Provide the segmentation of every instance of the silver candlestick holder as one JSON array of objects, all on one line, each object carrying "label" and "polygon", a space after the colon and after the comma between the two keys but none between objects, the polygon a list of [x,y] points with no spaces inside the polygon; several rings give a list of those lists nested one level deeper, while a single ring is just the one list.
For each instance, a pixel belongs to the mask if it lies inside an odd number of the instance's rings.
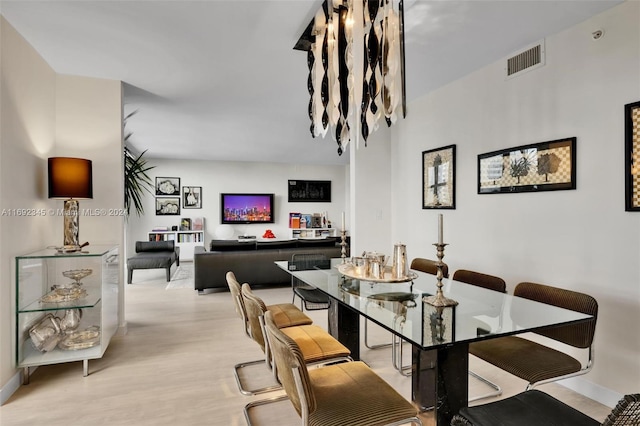
[{"label": "silver candlestick holder", "polygon": [[341,244],[340,242],[341,250],[341,254],[342,264],[346,263],[346,257],[347,259],[346,252],[346,244],[347,246],[346,239],[346,230],[342,230],[341,233]]},{"label": "silver candlestick holder", "polygon": [[444,256],[444,250],[447,243],[436,243],[432,244],[437,247],[437,254],[438,262],[436,263],[437,269],[437,273],[436,277],[437,281],[437,290],[435,295],[431,296],[425,296],[422,301],[434,306],[439,307],[455,306],[459,304],[457,301],[445,297],[442,290],[443,285],[442,283],[444,262],[443,264],[442,260]]}]

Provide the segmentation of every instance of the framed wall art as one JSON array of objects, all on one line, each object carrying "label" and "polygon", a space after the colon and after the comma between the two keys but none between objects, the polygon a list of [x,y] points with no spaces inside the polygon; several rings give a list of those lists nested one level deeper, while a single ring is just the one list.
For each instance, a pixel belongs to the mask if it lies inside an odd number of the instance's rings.
[{"label": "framed wall art", "polygon": [[180,178],[174,177],[156,177],[155,180],[156,196],[180,196]]},{"label": "framed wall art", "polygon": [[534,192],[557,190],[569,190],[576,189],[576,137],[569,138],[521,146],[478,155],[478,194],[507,193]]},{"label": "framed wall art", "polygon": [[331,181],[311,180],[288,180],[288,202],[331,202]]},{"label": "framed wall art", "polygon": [[180,215],[180,197],[163,197],[165,198],[156,197],[156,215]]},{"label": "framed wall art", "polygon": [[450,145],[444,147],[422,152],[422,179],[423,183],[422,200],[422,209],[455,209],[455,163],[456,145]]},{"label": "framed wall art", "polygon": [[625,183],[626,187],[625,196],[625,211],[640,211],[640,101],[638,102],[625,105]]},{"label": "framed wall art", "polygon": [[198,209],[202,208],[202,187],[198,186],[182,186],[182,205],[184,209]]}]

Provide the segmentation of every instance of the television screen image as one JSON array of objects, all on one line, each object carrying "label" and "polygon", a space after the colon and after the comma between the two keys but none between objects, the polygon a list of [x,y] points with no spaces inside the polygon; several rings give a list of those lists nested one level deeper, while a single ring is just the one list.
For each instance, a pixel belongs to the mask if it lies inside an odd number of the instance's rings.
[{"label": "television screen image", "polygon": [[239,194],[221,193],[221,224],[240,224],[263,223],[274,223],[274,194]]}]

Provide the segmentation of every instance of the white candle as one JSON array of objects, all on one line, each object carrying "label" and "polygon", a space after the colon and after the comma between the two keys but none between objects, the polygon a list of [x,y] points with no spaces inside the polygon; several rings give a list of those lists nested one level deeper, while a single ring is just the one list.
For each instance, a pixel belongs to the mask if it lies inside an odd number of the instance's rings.
[{"label": "white candle", "polygon": [[438,242],[439,244],[443,244],[443,215],[441,214],[439,214],[438,236]]},{"label": "white candle", "polygon": [[343,210],[342,215],[342,226],[341,230],[344,231],[345,229],[345,213]]}]

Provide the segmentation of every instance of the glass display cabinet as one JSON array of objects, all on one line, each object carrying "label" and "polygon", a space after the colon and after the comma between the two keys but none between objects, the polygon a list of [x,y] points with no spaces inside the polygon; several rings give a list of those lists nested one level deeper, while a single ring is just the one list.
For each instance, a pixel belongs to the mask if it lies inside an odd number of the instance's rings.
[{"label": "glass display cabinet", "polygon": [[101,358],[118,326],[119,256],[117,246],[95,246],[83,247],[80,251],[68,253],[54,249],[47,249],[16,257],[16,368],[24,368],[23,383],[29,382],[29,367],[83,360],[83,375],[88,376],[88,360]]}]

